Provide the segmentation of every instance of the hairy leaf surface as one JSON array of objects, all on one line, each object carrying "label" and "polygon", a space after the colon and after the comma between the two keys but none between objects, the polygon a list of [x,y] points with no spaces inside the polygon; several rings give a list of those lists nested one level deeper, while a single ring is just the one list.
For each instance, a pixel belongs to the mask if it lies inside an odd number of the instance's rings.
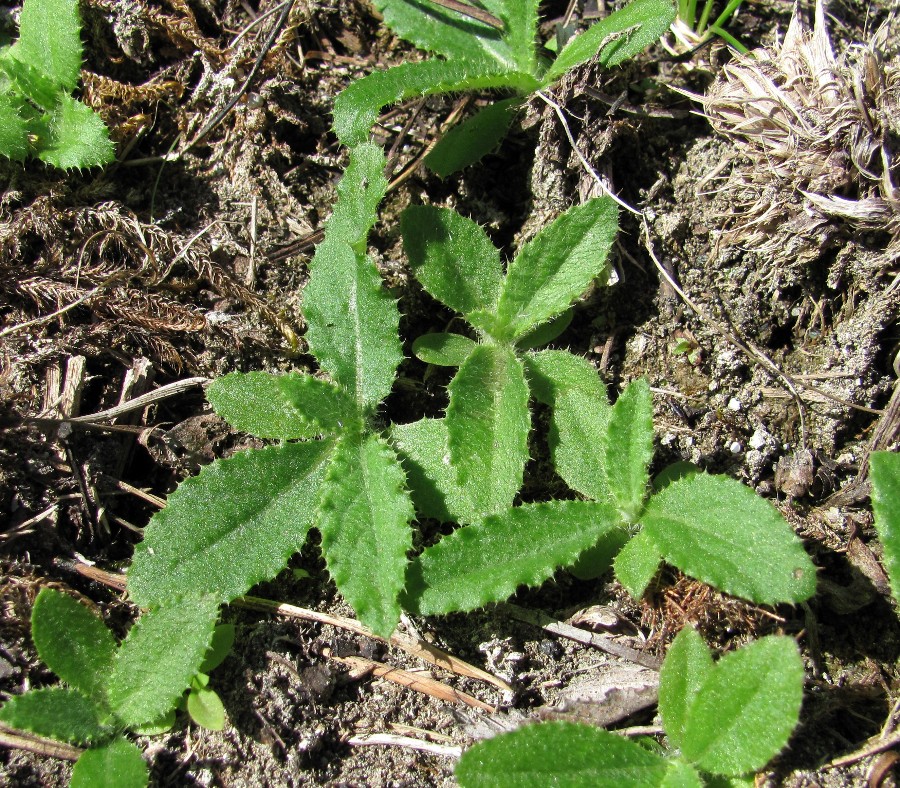
[{"label": "hairy leaf surface", "polygon": [[682,737],[682,754],[702,770],[718,774],[736,776],[760,769],[784,747],[798,722],[803,690],[803,664],[795,640],[784,636],[768,636],[721,658],[700,687],[687,712]]},{"label": "hairy leaf surface", "polygon": [[71,92],[76,87],[80,76],[82,57],[82,46],[80,38],[81,22],[77,0],[32,0],[23,4],[19,20],[19,37],[11,51],[13,57],[39,70],[49,78],[55,87]]},{"label": "hairy leaf surface", "polygon": [[656,575],[662,560],[659,549],[645,531],[641,530],[627,542],[614,559],[615,577],[635,600],[640,600],[649,585]]},{"label": "hairy leaf surface", "polygon": [[405,250],[418,280],[432,296],[463,315],[479,310],[494,310],[503,277],[499,253],[481,226],[452,210],[427,206],[411,206],[402,213],[400,226]]},{"label": "hairy leaf surface", "polygon": [[63,681],[94,701],[102,704],[105,700],[105,682],[115,657],[116,643],[111,632],[100,618],[70,596],[50,588],[43,588],[35,601],[32,614],[32,638],[42,661]]},{"label": "hairy leaf surface", "polygon": [[413,544],[409,522],[414,518],[413,506],[406,488],[405,475],[396,455],[386,442],[375,436],[362,436],[350,433],[341,439],[324,484],[318,522],[322,537],[322,550],[329,570],[340,592],[353,607],[361,621],[383,637],[389,637],[399,620],[400,612],[398,597],[403,586],[407,562],[406,554]]},{"label": "hairy leaf surface", "polygon": [[471,523],[477,518],[468,490],[458,485],[456,469],[451,465],[446,424],[443,419],[424,419],[405,425],[392,425],[391,438],[405,469],[413,503],[420,517],[429,517],[446,522]]},{"label": "hairy leaf surface", "polygon": [[554,82],[572,68],[591,59],[600,51],[600,62],[607,67],[614,66],[635,55],[659,39],[675,19],[675,8],[671,0],[635,0],[628,5],[594,24],[586,31],[572,39],[562,51],[551,66],[545,77],[546,85]]},{"label": "hairy leaf surface", "polygon": [[524,335],[516,341],[516,346],[521,350],[537,349],[551,342],[560,336],[568,327],[571,323],[574,315],[574,310],[570,308],[557,317],[538,326]]},{"label": "hairy leaf surface", "polygon": [[633,382],[621,393],[612,410],[608,427],[608,436],[604,448],[606,456],[605,466],[612,495],[628,522],[634,522],[640,512],[649,484],[648,466],[653,456],[652,396],[646,379],[640,379]]},{"label": "hairy leaf surface", "polygon": [[528,455],[527,437],[530,425],[529,396],[522,365],[510,349],[494,345],[480,345],[473,351],[449,385],[450,399],[446,415],[451,462],[457,470],[459,485],[468,489],[475,509],[481,516],[499,512],[509,507],[522,484],[524,468]]},{"label": "hairy leaf surface", "polygon": [[65,93],[60,93],[57,104],[50,114],[48,125],[49,137],[37,154],[40,159],[58,168],[67,169],[97,166],[111,162],[114,158],[115,148],[109,137],[109,132],[99,115],[86,105]]},{"label": "hairy leaf surface", "polygon": [[165,604],[146,613],[134,624],[118,650],[114,666],[108,678],[108,695],[111,706],[117,717],[128,727],[154,722],[171,709],[187,687],[201,664],[210,644],[218,614],[219,600],[208,594],[167,600]]},{"label": "hairy leaf surface", "polygon": [[0,93],[0,154],[16,161],[24,160],[28,153],[27,128],[27,122],[18,112],[18,102],[14,101],[11,96]]},{"label": "hairy leaf surface", "polygon": [[542,788],[555,785],[575,788],[660,788],[669,768],[668,761],[660,756],[621,736],[590,725],[565,722],[551,722],[521,727],[513,731],[480,742],[464,752],[453,773],[462,788]]},{"label": "hairy leaf surface", "polygon": [[415,356],[426,363],[442,366],[461,366],[477,346],[476,342],[464,336],[458,334],[441,332],[423,335],[417,338],[413,343],[412,349]]},{"label": "hairy leaf surface", "polygon": [[675,748],[681,749],[683,745],[685,727],[690,709],[700,689],[711,676],[715,666],[710,650],[701,636],[692,626],[686,626],[676,637],[669,647],[660,674],[659,699],[659,710],[666,733]]},{"label": "hairy leaf surface", "polygon": [[522,337],[535,327],[568,309],[572,301],[584,292],[593,279],[608,271],[606,257],[618,230],[617,207],[611,198],[599,197],[568,210],[523,247],[509,266],[498,306],[498,335],[513,340]]},{"label": "hairy leaf surface", "polygon": [[641,518],[644,528],[665,559],[689,575],[708,583],[725,592],[762,604],[803,601],[814,595],[816,584],[815,567],[789,525],[775,508],[749,488],[730,478],[699,473],[673,482],[651,498]]},{"label": "hairy leaf surface", "polygon": [[876,528],[884,550],[884,562],[890,581],[895,600],[900,601],[900,454],[889,452],[873,452],[870,457],[870,474],[872,485],[872,499]]},{"label": "hairy leaf surface", "polygon": [[551,420],[548,438],[555,469],[571,488],[594,500],[601,501],[611,500],[606,465],[607,455],[605,450],[612,409],[608,402],[606,388],[594,367],[585,359],[564,351],[547,350],[525,356],[530,386],[536,398],[551,407]]},{"label": "hairy leaf surface", "polygon": [[496,88],[514,90],[521,93],[527,93],[539,87],[539,81],[530,74],[511,70],[504,66],[468,60],[443,61],[439,60],[428,60],[420,62],[407,63],[386,70],[374,72],[352,83],[337,96],[334,106],[334,128],[340,142],[351,147],[365,142],[382,108],[407,98],[466,90],[478,90]]},{"label": "hairy leaf surface", "polygon": [[523,505],[486,518],[481,522],[460,528],[423,552],[410,566],[404,604],[424,616],[471,610],[490,603],[507,599],[521,585],[535,586],[547,580],[557,568],[574,562],[582,552],[592,546],[618,523],[618,515],[610,505],[581,501],[552,501],[544,503]]},{"label": "hairy leaf surface", "polygon": [[49,687],[29,691],[23,695],[11,697],[0,709],[0,721],[14,728],[56,740],[85,746],[109,736],[112,730],[100,717],[100,708],[77,690],[64,687]]},{"label": "hairy leaf surface", "polygon": [[244,453],[207,465],[198,476],[185,480],[170,497],[166,508],[156,514],[146,530],[144,541],[138,546],[129,574],[129,591],[138,605],[149,606],[189,593],[211,593],[224,603],[244,594],[257,583],[273,578],[286,564],[289,557],[303,546],[318,504],[320,486],[334,445],[326,441],[269,447]]},{"label": "hairy leaf surface", "polygon": [[118,738],[103,747],[92,748],[84,752],[73,767],[70,788],[143,788],[149,783],[149,770],[140,750],[136,745],[123,738]]}]

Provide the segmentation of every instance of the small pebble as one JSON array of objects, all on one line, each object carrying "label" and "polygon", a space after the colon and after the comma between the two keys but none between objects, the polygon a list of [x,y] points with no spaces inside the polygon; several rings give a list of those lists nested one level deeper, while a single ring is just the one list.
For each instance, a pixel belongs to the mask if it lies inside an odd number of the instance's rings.
[{"label": "small pebble", "polygon": [[728,446],[732,454],[739,454],[742,450],[742,444],[738,441],[734,441]]},{"label": "small pebble", "polygon": [[739,412],[742,408],[742,404],[740,400],[736,398],[731,398],[727,404],[727,408],[735,412]]}]

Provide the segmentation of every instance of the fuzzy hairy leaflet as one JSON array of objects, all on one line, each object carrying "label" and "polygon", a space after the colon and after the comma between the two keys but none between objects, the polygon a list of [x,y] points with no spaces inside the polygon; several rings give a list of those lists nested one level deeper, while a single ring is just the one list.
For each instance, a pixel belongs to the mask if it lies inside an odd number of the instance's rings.
[{"label": "fuzzy hairy leaflet", "polygon": [[446,422],[451,461],[457,470],[459,484],[468,490],[475,510],[482,516],[499,512],[510,506],[522,483],[525,463],[528,457],[527,439],[530,426],[529,396],[522,365],[510,348],[494,345],[481,345],[472,352],[449,385],[450,399],[446,414]]},{"label": "fuzzy hairy leaflet", "polygon": [[685,726],[689,710],[699,690],[712,674],[714,668],[714,664],[710,650],[702,638],[692,626],[686,626],[676,637],[669,647],[660,674],[659,699],[659,709],[666,733],[675,748],[682,748]]},{"label": "fuzzy hairy leaflet", "polygon": [[70,788],[142,788],[149,783],[149,770],[140,750],[136,745],[122,738],[118,738],[103,747],[93,748],[83,753],[73,768]]},{"label": "fuzzy hairy leaflet", "polygon": [[115,657],[116,644],[111,632],[101,620],[84,605],[67,595],[49,588],[45,588],[37,595],[32,614],[32,637],[41,659],[62,680],[96,702],[102,703],[105,699],[105,681]]},{"label": "fuzzy hairy leaflet", "polygon": [[171,709],[197,671],[209,646],[218,614],[219,599],[212,595],[198,595],[167,601],[164,606],[152,609],[134,624],[119,648],[114,666],[108,677],[108,696],[113,712],[126,726],[132,727],[154,722]]},{"label": "fuzzy hairy leaflet", "polygon": [[364,142],[383,107],[411,97],[459,91],[504,88],[526,94],[538,88],[540,84],[534,76],[494,64],[466,61],[427,60],[422,62],[408,63],[383,71],[372,73],[352,83],[336,97],[334,108],[334,129],[340,141],[345,145],[354,146]]},{"label": "fuzzy hairy leaflet", "polygon": [[675,19],[675,7],[671,0],[635,0],[624,8],[595,23],[588,30],[572,39],[557,57],[545,76],[546,85],[554,82],[572,68],[593,58],[599,51],[601,63],[607,67],[614,66],[635,55],[659,39]]},{"label": "fuzzy hairy leaflet", "polygon": [[573,788],[654,788],[662,785],[669,767],[666,759],[621,736],[590,725],[565,722],[551,722],[534,725],[526,725],[510,733],[503,734],[478,743],[465,752],[456,767],[454,775],[462,788],[494,788],[498,786],[528,788],[557,785]]},{"label": "fuzzy hairy leaflet", "polygon": [[332,442],[318,442],[266,447],[207,465],[198,476],[185,480],[170,497],[166,508],[156,514],[145,532],[144,541],[138,546],[129,575],[129,590],[137,605],[164,604],[168,599],[190,593],[211,593],[224,603],[246,593],[254,585],[275,576],[285,566],[289,557],[303,546],[318,503],[319,489],[333,450]]},{"label": "fuzzy hairy leaflet", "polygon": [[526,355],[525,362],[532,391],[538,400],[551,407],[551,420],[548,438],[555,469],[571,488],[594,500],[601,501],[611,500],[607,478],[605,445],[612,410],[607,399],[606,388],[592,365],[585,359],[564,351],[548,350]]},{"label": "fuzzy hairy leaflet", "polygon": [[581,501],[553,501],[544,503],[523,505],[486,518],[482,522],[460,528],[423,552],[411,565],[404,605],[421,614],[429,615],[471,610],[493,602],[505,600],[521,585],[537,585],[548,579],[558,567],[573,563],[581,553],[595,544],[619,522],[617,513],[610,505]]},{"label": "fuzzy hairy leaflet", "polygon": [[377,405],[390,392],[397,366],[403,358],[398,334],[399,314],[395,301],[385,290],[375,265],[365,254],[366,235],[375,222],[377,207],[387,186],[382,172],[385,164],[384,155],[379,146],[365,144],[351,151],[349,164],[338,188],[338,197],[333,214],[328,222],[323,243],[318,246],[310,266],[310,279],[304,291],[303,306],[308,327],[306,336],[310,351],[335,382],[350,392],[361,414]]},{"label": "fuzzy hairy leaflet", "polygon": [[611,493],[624,517],[631,523],[637,518],[647,491],[649,480],[648,466],[653,456],[652,398],[649,386],[644,378],[631,383],[622,393],[612,409],[604,449],[606,456],[605,465]]},{"label": "fuzzy hairy leaflet", "polygon": [[523,247],[509,266],[497,308],[498,320],[497,336],[512,340],[518,339],[540,324],[563,312],[588,286],[592,280],[608,271],[606,257],[618,230],[618,209],[610,197],[599,197],[568,210]]},{"label": "fuzzy hairy leaflet", "polygon": [[404,248],[418,280],[432,296],[461,314],[467,315],[477,310],[493,310],[500,292],[503,276],[499,252],[480,225],[452,210],[427,206],[411,206],[402,213],[400,225]]},{"label": "fuzzy hairy leaflet", "polygon": [[894,598],[900,601],[900,454],[889,452],[873,452],[870,457],[870,473],[873,490],[872,497],[876,528],[884,549],[884,563],[889,577]]},{"label": "fuzzy hairy leaflet", "polygon": [[61,93],[57,104],[50,113],[48,124],[49,136],[45,144],[37,153],[40,159],[58,168],[66,169],[95,166],[110,162],[114,157],[114,147],[108,136],[108,130],[99,115],[86,105],[67,94]]},{"label": "fuzzy hairy leaflet", "polygon": [[317,524],[322,536],[322,549],[329,571],[342,595],[352,605],[360,620],[378,634],[386,638],[393,632],[401,614],[398,597],[403,586],[407,562],[406,554],[412,545],[412,534],[409,523],[414,518],[414,511],[406,486],[405,474],[394,451],[381,438],[350,433],[341,439],[324,484]]},{"label": "fuzzy hairy leaflet", "polygon": [[710,584],[725,592],[762,604],[805,601],[814,594],[816,586],[816,570],[800,541],[777,510],[753,491],[735,480],[724,477],[698,473],[672,482],[649,500],[641,519],[644,528],[665,559],[687,574]]},{"label": "fuzzy hairy leaflet", "polygon": [[23,695],[10,698],[0,709],[0,722],[15,728],[56,740],[81,745],[86,745],[109,736],[113,729],[101,719],[102,710],[97,705],[76,690],[65,687],[50,687],[29,691]]}]

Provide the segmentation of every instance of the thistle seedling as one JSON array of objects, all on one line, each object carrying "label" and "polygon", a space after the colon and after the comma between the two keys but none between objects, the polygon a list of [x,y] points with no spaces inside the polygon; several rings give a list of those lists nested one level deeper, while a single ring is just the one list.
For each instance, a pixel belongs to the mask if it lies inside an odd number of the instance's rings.
[{"label": "thistle seedling", "polygon": [[123,736],[126,730],[141,732],[168,728],[166,721],[180,696],[189,685],[210,646],[218,604],[212,596],[196,596],[170,601],[165,607],[150,610],[132,628],[120,646],[102,621],[72,597],[46,587],[37,595],[32,616],[32,635],[39,657],[68,685],[36,689],[10,699],[0,710],[0,721],[10,726],[56,740],[87,747],[74,766],[71,784],[77,788],[109,784],[110,775],[115,775],[114,785],[130,788],[148,784],[148,771],[139,749]]},{"label": "thistle seedling", "polygon": [[51,165],[64,169],[88,167],[110,162],[114,157],[114,149],[103,121],[92,109],[71,95],[79,83],[82,55],[80,36],[81,24],[77,0],[26,0],[21,10],[18,41],[0,50],[0,154],[19,161],[34,155]]},{"label": "thistle seedling", "polygon": [[[413,351],[426,362],[460,366],[450,385],[446,417],[393,428],[392,434],[406,465],[419,514],[467,524],[425,551],[412,563],[404,604],[424,615],[466,610],[506,598],[520,584],[536,584],[548,578],[556,568],[574,564],[577,574],[589,576],[605,569],[614,554],[617,577],[636,598],[642,595],[664,560],[723,591],[760,603],[800,602],[815,591],[815,567],[786,521],[773,506],[735,480],[698,472],[663,481],[649,499],[649,465],[653,455],[652,401],[646,381],[635,381],[610,407],[604,387],[590,363],[564,350],[525,350],[552,338],[572,300],[606,270],[605,258],[616,232],[616,209],[610,198],[600,198],[566,212],[520,251],[503,276],[498,252],[478,225],[449,210],[413,206],[400,218],[404,244],[417,277],[429,293],[465,316],[478,338],[436,333],[417,339]],[[556,470],[569,486],[587,500],[513,506],[528,456],[529,396],[550,407],[549,447]]]},{"label": "thistle seedling", "polygon": [[729,0],[722,11],[709,23],[715,6],[713,0],[705,0],[698,17],[698,0],[678,0],[677,16],[672,25],[673,36],[689,50],[704,44],[714,36],[718,36],[740,53],[746,53],[748,49],[724,28],[738,11],[744,0]]},{"label": "thistle seedling", "polygon": [[351,84],[335,99],[335,130],[340,140],[351,147],[366,140],[382,107],[412,97],[462,91],[493,89],[515,93],[516,98],[490,105],[450,133],[431,151],[425,163],[442,177],[475,162],[496,147],[512,122],[516,106],[528,95],[551,86],[569,70],[595,57],[606,67],[617,65],[656,41],[673,21],[676,12],[670,0],[637,0],[600,21],[570,41],[550,65],[540,54],[537,44],[537,0],[486,0],[480,8],[464,13],[443,6],[406,0],[375,0],[388,26],[398,35],[422,49],[440,57],[375,72]]},{"label": "thistle seedling", "polygon": [[477,744],[464,753],[454,773],[462,788],[502,785],[510,788],[562,784],[574,788],[630,788],[640,786],[700,786],[708,784],[754,784],[747,776],[760,769],[783,749],[798,721],[803,689],[803,663],[793,638],[771,635],[715,660],[697,631],[687,627],[677,636],[670,647],[660,674],[659,709],[669,746],[668,753],[660,754],[624,737],[589,725],[559,722],[529,725]]}]

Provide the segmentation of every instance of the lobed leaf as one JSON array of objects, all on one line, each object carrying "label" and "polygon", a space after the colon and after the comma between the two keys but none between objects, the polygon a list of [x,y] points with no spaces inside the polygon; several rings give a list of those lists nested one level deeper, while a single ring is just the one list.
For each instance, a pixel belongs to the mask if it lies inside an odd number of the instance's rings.
[{"label": "lobed leaf", "polygon": [[389,638],[399,620],[400,612],[398,597],[403,586],[407,562],[406,554],[413,544],[409,522],[414,518],[413,506],[405,487],[405,475],[396,455],[387,443],[378,437],[349,433],[341,439],[323,486],[318,522],[322,537],[322,550],[329,570],[340,592],[353,607],[361,621],[381,636]]},{"label": "lobed leaf", "polygon": [[686,724],[690,709],[700,689],[707,681],[713,673],[715,666],[710,650],[702,638],[692,626],[687,626],[678,634],[669,647],[660,674],[659,699],[659,710],[667,736],[675,748],[682,749]]},{"label": "lobed leaf", "polygon": [[900,454],[888,452],[873,452],[870,456],[870,475],[872,486],[872,501],[875,520],[875,526],[884,549],[884,562],[891,584],[894,599],[900,603]]},{"label": "lobed leaf", "polygon": [[446,424],[443,419],[423,419],[406,425],[391,425],[391,438],[405,470],[413,503],[420,517],[429,517],[446,522],[468,523],[474,521],[477,517],[467,489],[458,485],[456,469],[451,465]]},{"label": "lobed leaf", "polygon": [[43,141],[38,151],[39,158],[45,162],[61,169],[66,169],[97,166],[111,162],[115,157],[115,148],[109,137],[109,132],[99,115],[86,105],[65,93],[60,93],[58,103],[51,112],[48,123],[49,135],[47,140]]},{"label": "lobed leaf", "polygon": [[432,296],[463,315],[479,310],[493,310],[499,294],[503,276],[499,252],[479,225],[452,210],[427,206],[410,206],[401,214],[400,226],[405,250],[418,280]]},{"label": "lobed leaf", "polygon": [[347,423],[357,419],[355,405],[343,390],[326,381],[301,373],[275,374],[261,372],[231,373],[213,381],[206,390],[207,399],[217,413],[236,429],[263,438],[287,440],[298,438],[312,438],[320,435],[336,433]]},{"label": "lobed leaf", "polygon": [[118,719],[130,727],[157,721],[173,707],[197,672],[209,647],[218,613],[219,601],[215,595],[205,594],[166,600],[163,606],[151,609],[134,624],[119,649],[111,672],[108,677],[108,693],[110,704]]},{"label": "lobed leaf", "polygon": [[721,658],[700,687],[687,711],[682,737],[682,754],[702,770],[718,774],[736,776],[760,769],[784,747],[798,722],[803,690],[803,664],[795,640],[785,636],[768,636]]},{"label": "lobed leaf", "polygon": [[454,771],[454,775],[462,788],[543,788],[554,785],[570,788],[657,788],[662,784],[670,767],[666,759],[621,736],[590,725],[565,722],[550,722],[520,727],[514,731],[479,742],[463,754]]},{"label": "lobed leaf", "polygon": [[112,728],[101,717],[101,711],[97,704],[76,690],[65,687],[48,687],[29,691],[22,695],[10,698],[0,709],[0,722],[17,729],[56,740],[81,745],[87,745],[104,739],[112,733]]},{"label": "lobed leaf", "polygon": [[47,587],[40,591],[35,601],[32,614],[32,638],[42,661],[63,681],[102,707],[105,700],[105,682],[114,659],[117,645],[111,632],[99,617],[68,595]]},{"label": "lobed leaf", "polygon": [[581,501],[552,501],[544,503],[522,505],[488,517],[478,523],[460,528],[423,552],[410,566],[404,605],[420,614],[429,615],[472,610],[490,603],[505,600],[521,585],[535,586],[547,580],[557,568],[571,563],[618,524],[618,515],[610,505]]},{"label": "lobed leaf", "polygon": [[606,387],[599,377],[595,368],[585,359],[565,351],[546,350],[524,356],[531,390],[539,401],[552,407],[548,440],[554,465],[557,471],[571,488],[594,500],[601,501],[611,500],[607,476],[605,447],[612,410],[607,400]]},{"label": "lobed leaf", "polygon": [[475,511],[482,516],[502,511],[511,505],[522,483],[525,463],[528,457],[528,434],[530,426],[529,395],[521,363],[510,349],[495,345],[480,345],[469,356],[449,385],[449,402],[446,417],[451,463],[456,468],[458,483],[469,492]]},{"label": "lobed leaf", "polygon": [[240,454],[205,467],[198,476],[185,480],[170,497],[166,508],[156,514],[146,529],[144,541],[137,547],[129,575],[129,592],[140,606],[162,605],[169,599],[187,594],[211,593],[224,603],[242,595],[259,582],[272,578],[285,566],[289,557],[303,546],[319,501],[319,489],[331,456],[334,444],[325,441],[269,447]]},{"label": "lobed leaf", "polygon": [[0,93],[0,154],[10,159],[18,161],[24,160],[28,155],[27,122],[19,112],[19,104],[11,95]]},{"label": "lobed leaf", "polygon": [[19,37],[10,52],[16,59],[42,72],[52,83],[55,88],[71,92],[77,86],[80,75],[82,56],[82,46],[80,38],[81,22],[77,0],[30,0],[23,4],[19,20]]},{"label": "lobed leaf", "polygon": [[648,535],[645,530],[641,530],[626,543],[616,556],[613,563],[616,578],[635,600],[639,600],[644,594],[647,588],[656,575],[662,560],[659,549]]},{"label": "lobed leaf", "polygon": [[105,746],[86,750],[74,765],[70,784],[70,788],[145,788],[149,781],[149,770],[140,750],[137,746],[123,738],[117,738]]},{"label": "lobed leaf", "polygon": [[423,335],[417,338],[412,345],[413,354],[425,363],[441,366],[461,366],[477,346],[477,343],[467,337],[458,334],[441,332]]},{"label": "lobed leaf", "polygon": [[618,230],[618,208],[610,197],[599,197],[566,211],[523,247],[509,266],[497,307],[498,323],[497,336],[514,340],[523,336],[540,324],[565,311],[595,278],[608,272],[606,257]]},{"label": "lobed leaf", "polygon": [[674,481],[650,499],[641,520],[645,531],[659,549],[664,558],[687,574],[715,586],[723,591],[760,604],[795,603],[806,600],[814,594],[816,585],[816,570],[800,541],[777,510],[753,491],[733,479],[699,473]]},{"label": "lobed leaf", "polygon": [[651,393],[646,379],[639,379],[631,383],[621,394],[612,409],[608,427],[608,435],[603,447],[606,455],[605,466],[611,494],[628,522],[634,522],[640,513],[647,491],[649,480],[648,466],[653,456],[653,414]]},{"label": "lobed leaf", "polygon": [[574,67],[599,55],[599,62],[606,67],[612,67],[634,56],[659,39],[675,19],[675,7],[671,0],[634,0],[626,6],[592,25],[588,30],[573,38],[560,53],[545,76],[545,84],[550,85]]},{"label": "lobed leaf", "polygon": [[541,84],[533,75],[512,70],[503,65],[468,59],[446,61],[434,60],[407,63],[382,71],[376,71],[352,83],[336,97],[334,107],[334,130],[343,145],[355,146],[365,142],[383,107],[416,96],[424,96],[466,90],[507,89],[526,94],[538,88]]}]

